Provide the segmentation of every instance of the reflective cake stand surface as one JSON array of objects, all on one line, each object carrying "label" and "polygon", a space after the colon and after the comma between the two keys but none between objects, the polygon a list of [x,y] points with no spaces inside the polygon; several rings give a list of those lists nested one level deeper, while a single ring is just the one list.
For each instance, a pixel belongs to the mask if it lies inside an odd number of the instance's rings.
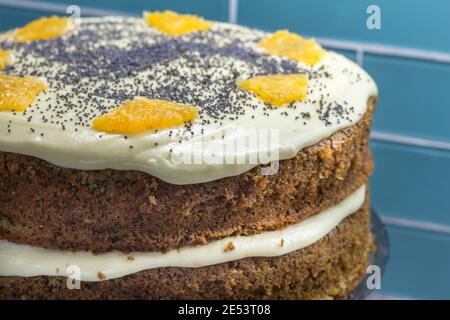
[{"label": "reflective cake stand surface", "polygon": [[[375,251],[370,254],[368,266],[376,266],[367,270],[369,271],[364,275],[358,284],[347,298],[351,300],[359,300],[366,299],[375,289],[371,289],[368,287],[367,280],[374,275],[374,271],[375,273],[378,266],[381,273],[380,278],[384,273],[389,256],[389,250],[390,244],[387,229],[376,212],[372,208],[371,225],[371,229],[375,245],[376,246]],[[372,281],[368,282],[372,284]]]}]

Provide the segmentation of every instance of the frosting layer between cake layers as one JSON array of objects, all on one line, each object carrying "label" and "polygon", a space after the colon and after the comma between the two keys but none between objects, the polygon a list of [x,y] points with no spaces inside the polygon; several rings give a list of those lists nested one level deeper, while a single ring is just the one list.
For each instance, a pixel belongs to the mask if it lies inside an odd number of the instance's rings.
[{"label": "frosting layer between cake layers", "polygon": [[81,272],[80,276],[82,281],[96,281],[117,278],[144,270],[161,267],[184,267],[191,268],[212,265],[242,259],[248,257],[263,257],[280,256],[308,246],[316,242],[326,235],[348,216],[357,211],[364,203],[366,188],[363,186],[336,205],[325,210],[307,219],[280,230],[263,232],[259,234],[248,236],[234,236],[211,242],[205,245],[188,247],[171,250],[165,253],[155,252],[139,252],[129,253],[113,252],[96,255],[89,252],[71,252],[39,248],[26,245],[19,245],[0,239],[0,276],[20,276],[27,277],[44,275],[49,276],[67,276],[66,271],[72,265],[77,266]]},{"label": "frosting layer between cake layers", "polygon": [[[329,52],[314,66],[264,53],[257,45],[268,33],[223,23],[214,23],[210,30],[188,34],[180,37],[167,36],[145,24],[142,18],[83,18],[75,30],[57,39],[27,43],[12,43],[0,39],[0,45],[14,53],[15,63],[3,70],[6,74],[26,76],[32,75],[44,78],[50,87],[47,93],[41,93],[37,101],[23,113],[0,112],[0,150],[34,156],[60,166],[85,170],[104,169],[139,170],[174,184],[189,184],[205,182],[243,173],[258,165],[272,160],[293,158],[301,149],[312,145],[340,130],[358,122],[366,111],[368,98],[377,94],[377,88],[370,76],[355,63],[336,53]],[[96,131],[92,126],[92,120],[137,95],[197,106],[200,116],[190,125],[172,129],[165,129],[126,136]],[[308,98],[280,108],[268,106],[252,94],[236,88],[236,80],[267,74],[308,74]],[[253,144],[243,138],[255,134],[268,137],[271,143],[264,143],[262,139]],[[185,155],[204,156],[199,160],[186,161]]]}]

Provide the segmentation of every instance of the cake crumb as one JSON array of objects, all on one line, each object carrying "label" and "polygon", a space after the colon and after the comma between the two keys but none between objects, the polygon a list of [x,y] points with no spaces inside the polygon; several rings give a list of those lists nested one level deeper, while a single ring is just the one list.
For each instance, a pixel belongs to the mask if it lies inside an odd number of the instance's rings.
[{"label": "cake crumb", "polygon": [[58,275],[59,273],[59,268],[57,266],[56,270],[55,270]]},{"label": "cake crumb", "polygon": [[234,250],[235,248],[235,247],[232,241],[228,242],[228,243],[226,247],[225,246],[224,252],[229,252]]},{"label": "cake crumb", "polygon": [[133,256],[129,256],[128,255],[127,260],[132,261],[134,261],[134,257]]},{"label": "cake crumb", "polygon": [[148,199],[150,203],[150,204],[154,205],[158,205],[156,204],[158,203],[156,197],[152,195],[151,194],[148,198]]},{"label": "cake crumb", "polygon": [[98,272],[97,275],[97,276],[99,279],[100,280],[105,280],[106,278],[106,277],[102,272]]},{"label": "cake crumb", "polygon": [[281,239],[280,242],[280,247],[284,247],[284,243],[285,243],[284,239]]}]

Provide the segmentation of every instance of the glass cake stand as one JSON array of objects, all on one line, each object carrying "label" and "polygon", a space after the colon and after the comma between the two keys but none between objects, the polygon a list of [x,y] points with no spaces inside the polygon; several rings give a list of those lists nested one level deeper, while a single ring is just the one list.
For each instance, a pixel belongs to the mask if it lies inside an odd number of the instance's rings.
[{"label": "glass cake stand", "polygon": [[[381,220],[378,214],[372,208],[371,223],[371,229],[375,245],[376,245],[376,250],[370,254],[369,259],[368,265],[375,265],[379,267],[382,275],[385,270],[386,264],[389,258],[389,249],[390,245],[389,240],[387,229]],[[353,300],[362,300],[367,298],[371,294],[373,290],[369,289],[367,285],[367,279],[374,273],[372,272],[364,275],[357,286],[354,289],[346,299]]]}]

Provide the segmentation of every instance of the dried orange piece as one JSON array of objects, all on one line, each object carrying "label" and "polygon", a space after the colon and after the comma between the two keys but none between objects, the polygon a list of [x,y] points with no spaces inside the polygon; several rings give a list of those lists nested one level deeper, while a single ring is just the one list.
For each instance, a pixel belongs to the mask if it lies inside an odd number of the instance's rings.
[{"label": "dried orange piece", "polygon": [[212,23],[203,19],[203,18],[194,15],[184,14],[179,14],[175,12],[171,11],[166,11],[162,12],[144,12],[144,18],[149,25],[154,27],[160,30],[160,31],[169,35],[175,35],[173,36],[183,35],[187,33],[198,31],[205,31],[209,29],[212,25]]},{"label": "dried orange piece", "polygon": [[93,122],[93,126],[96,130],[111,133],[118,133],[122,134],[129,133],[139,133],[154,129],[177,127],[193,120],[197,117],[198,113],[197,108],[193,106],[175,103],[169,101],[153,99],[149,99],[144,97],[136,97],[132,100],[126,100],[124,104],[104,115],[97,117]]},{"label": "dried orange piece", "polygon": [[48,89],[47,84],[41,79],[34,77],[20,77],[4,75],[0,74],[0,111],[23,111],[33,104],[39,93],[43,91],[46,92]]},{"label": "dried orange piece", "polygon": [[68,17],[63,17],[53,16],[51,17],[44,17],[33,21],[27,24],[23,27],[15,30],[14,35],[14,42],[27,42],[37,40],[46,40],[54,38],[61,36],[69,29],[70,23]]},{"label": "dried orange piece", "polygon": [[324,56],[325,52],[314,39],[305,39],[298,35],[285,30],[279,30],[269,37],[260,41],[259,46],[267,52],[271,54],[285,57],[312,65],[316,63]]},{"label": "dried orange piece", "polygon": [[279,107],[285,104],[297,101],[303,99],[307,96],[307,89],[308,79],[306,75],[302,74],[292,74],[288,75],[277,75],[259,76],[244,80],[238,80],[237,83],[238,87],[244,90],[252,92],[260,99],[266,103]]},{"label": "dried orange piece", "polygon": [[0,48],[0,69],[1,71],[4,67],[13,63],[13,57],[11,52],[9,51],[1,50]]}]

